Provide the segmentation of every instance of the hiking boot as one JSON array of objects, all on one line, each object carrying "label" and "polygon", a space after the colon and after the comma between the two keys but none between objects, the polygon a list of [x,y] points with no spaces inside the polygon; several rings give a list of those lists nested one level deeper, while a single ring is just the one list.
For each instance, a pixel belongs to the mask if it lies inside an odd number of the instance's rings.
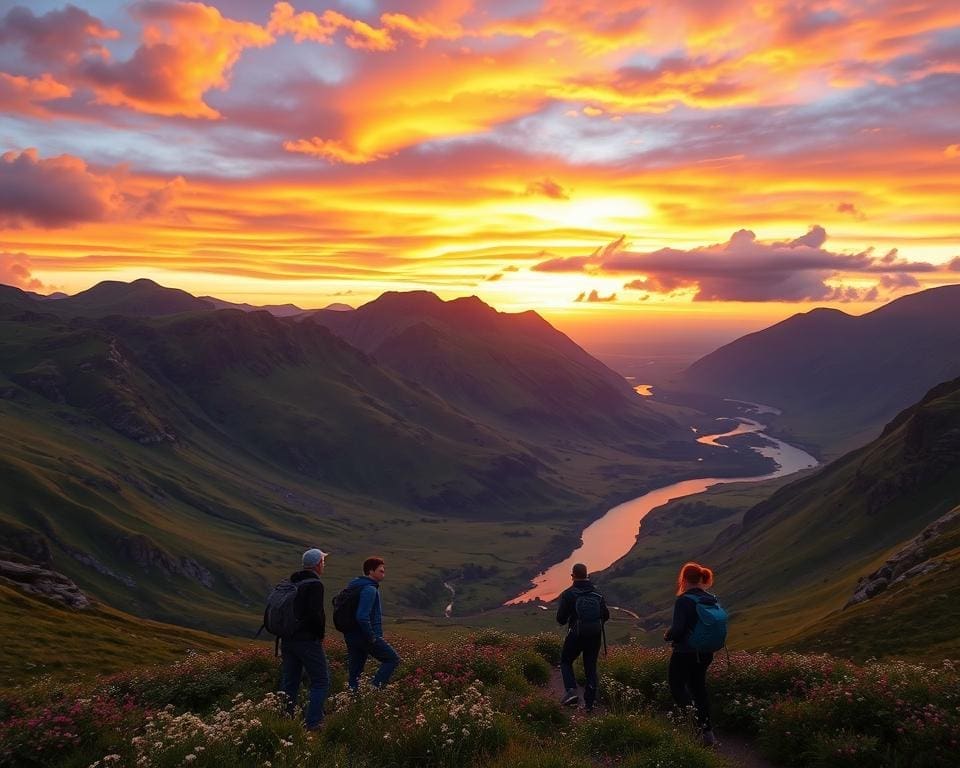
[{"label": "hiking boot", "polygon": [[712,730],[705,730],[701,735],[701,741],[703,746],[707,747],[711,747],[716,746],[717,742],[715,735]]},{"label": "hiking boot", "polygon": [[579,697],[576,689],[567,689],[563,696],[561,698],[561,705],[566,706],[575,706],[579,704]]}]

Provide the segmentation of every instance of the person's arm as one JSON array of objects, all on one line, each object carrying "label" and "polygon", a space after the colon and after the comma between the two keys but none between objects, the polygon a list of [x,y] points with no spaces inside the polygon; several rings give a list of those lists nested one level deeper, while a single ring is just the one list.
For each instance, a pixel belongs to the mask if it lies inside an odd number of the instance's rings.
[{"label": "person's arm", "polygon": [[669,641],[682,642],[687,634],[689,627],[689,618],[684,603],[691,602],[680,597],[678,597],[675,602],[671,627],[664,634],[664,640]]},{"label": "person's arm", "polygon": [[557,623],[563,625],[568,623],[571,613],[570,602],[568,599],[568,594],[566,591],[561,594],[557,611],[556,618]]},{"label": "person's arm", "polygon": [[374,602],[377,596],[377,589],[371,585],[367,585],[362,588],[360,592],[356,614],[356,620],[362,632],[371,643],[376,639],[371,622],[371,614]]},{"label": "person's arm", "polygon": [[605,622],[609,621],[611,616],[610,611],[606,603],[605,597],[601,595],[602,617],[602,621]]},{"label": "person's arm", "polygon": [[308,597],[308,614],[312,631],[316,633],[321,640],[325,635],[324,585],[318,581],[310,586]]}]

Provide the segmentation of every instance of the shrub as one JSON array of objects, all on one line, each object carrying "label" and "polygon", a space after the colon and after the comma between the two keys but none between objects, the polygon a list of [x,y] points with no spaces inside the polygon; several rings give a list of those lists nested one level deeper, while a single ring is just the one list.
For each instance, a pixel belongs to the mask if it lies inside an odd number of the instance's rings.
[{"label": "shrub", "polygon": [[523,650],[514,655],[514,661],[524,679],[528,682],[541,687],[546,686],[550,681],[552,670],[545,660],[533,652]]},{"label": "shrub", "polygon": [[585,720],[574,730],[574,741],[578,750],[585,754],[594,755],[619,756],[658,745],[669,737],[669,733],[664,726],[649,719],[633,715],[608,714]]},{"label": "shrub", "polygon": [[569,723],[570,717],[559,703],[554,699],[541,696],[529,696],[520,700],[516,710],[517,717],[521,723],[537,734],[544,735],[555,734],[565,729]]}]

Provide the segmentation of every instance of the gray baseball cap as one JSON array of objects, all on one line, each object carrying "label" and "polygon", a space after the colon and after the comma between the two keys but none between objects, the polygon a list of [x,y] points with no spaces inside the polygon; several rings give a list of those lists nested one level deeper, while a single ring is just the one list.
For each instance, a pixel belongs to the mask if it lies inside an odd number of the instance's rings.
[{"label": "gray baseball cap", "polygon": [[314,567],[324,560],[328,554],[325,552],[317,548],[312,548],[303,553],[302,559],[302,565],[307,568]]}]

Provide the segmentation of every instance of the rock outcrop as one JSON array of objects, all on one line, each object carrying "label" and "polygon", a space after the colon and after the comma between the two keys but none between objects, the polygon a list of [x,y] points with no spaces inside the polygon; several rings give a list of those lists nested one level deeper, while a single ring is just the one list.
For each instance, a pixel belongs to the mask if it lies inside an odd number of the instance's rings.
[{"label": "rock outcrop", "polygon": [[936,552],[932,551],[936,541],[949,530],[960,524],[960,507],[956,507],[945,515],[933,522],[889,559],[878,569],[872,573],[859,579],[853,595],[844,607],[849,607],[865,601],[881,593],[890,587],[916,577],[936,570],[944,565],[941,560],[936,559]]},{"label": "rock outcrop", "polygon": [[0,560],[0,583],[10,585],[24,592],[59,601],[72,608],[83,609],[90,606],[90,601],[74,582],[63,574],[34,565],[4,560]]}]

